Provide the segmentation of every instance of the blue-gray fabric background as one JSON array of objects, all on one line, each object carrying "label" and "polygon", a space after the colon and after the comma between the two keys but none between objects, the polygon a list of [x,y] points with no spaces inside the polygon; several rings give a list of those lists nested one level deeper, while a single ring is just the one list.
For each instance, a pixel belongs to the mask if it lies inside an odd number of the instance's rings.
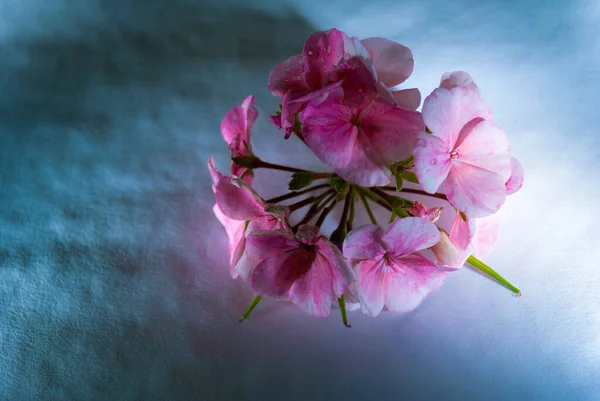
[{"label": "blue-gray fabric background", "polygon": [[[597,0],[532,1],[352,0],[247,2],[195,0],[1,0],[0,5],[0,400],[476,400],[600,400],[600,237],[597,226],[600,201],[600,110],[600,4]],[[399,41],[413,50],[416,68],[406,87],[418,86],[426,96],[446,71],[465,70],[472,74],[511,140],[513,153],[526,169],[526,185],[502,208],[502,239],[487,261],[523,290],[521,299],[468,268],[451,275],[445,285],[412,313],[401,315],[382,314],[376,320],[351,312],[352,329],[344,328],[336,311],[327,319],[314,319],[291,305],[263,302],[248,321],[238,326],[237,319],[253,296],[246,285],[228,276],[226,235],[210,211],[213,201],[206,161],[213,154],[219,167],[226,170],[228,153],[218,128],[226,111],[253,93],[261,116],[254,130],[254,149],[267,160],[310,167],[320,165],[298,141],[286,141],[266,120],[279,103],[265,88],[271,66],[299,51],[311,31],[336,27],[358,37],[381,36]],[[257,179],[257,186],[267,197],[281,193],[286,176],[269,172]]]}]

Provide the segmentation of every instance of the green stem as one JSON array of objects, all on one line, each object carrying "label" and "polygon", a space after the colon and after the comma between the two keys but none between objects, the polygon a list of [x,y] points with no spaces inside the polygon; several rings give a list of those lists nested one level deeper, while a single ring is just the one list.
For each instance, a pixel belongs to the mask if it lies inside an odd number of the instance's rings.
[{"label": "green stem", "polygon": [[334,199],[337,194],[335,191],[331,190],[326,192],[331,195],[322,201],[323,202],[313,204],[313,205],[307,213],[304,218],[293,227],[292,226],[292,231],[296,231],[301,224],[306,224],[313,218],[333,199]]},{"label": "green stem", "polygon": [[[426,196],[431,197],[433,197],[444,200],[448,200],[445,194],[439,193],[431,194],[421,190],[407,188],[403,188],[400,192],[401,193],[403,192],[408,193]],[[379,189],[388,191],[392,191],[396,192],[396,188],[394,187],[389,186],[385,186],[383,187],[378,187]]]},{"label": "green stem", "polygon": [[355,214],[355,208],[356,190],[352,187],[348,196],[350,197],[350,206],[349,217],[347,223],[346,228],[348,232],[352,231],[353,227],[353,223]]},{"label": "green stem", "polygon": [[313,191],[319,189],[326,188],[330,187],[329,183],[325,184],[323,184],[314,186],[300,191],[294,191],[265,201],[268,203],[274,204],[279,202],[299,196]]},{"label": "green stem", "polygon": [[517,295],[517,296],[521,296],[521,291],[505,279],[498,273],[490,267],[472,255],[468,257],[467,262],[480,271],[494,279]]},{"label": "green stem", "polygon": [[320,216],[315,224],[315,226],[320,227],[323,223],[329,213],[334,209],[337,204],[337,201],[334,196],[333,202],[322,211]]},{"label": "green stem", "polygon": [[253,310],[258,304],[261,300],[263,298],[259,295],[257,295],[253,300],[237,323],[240,323],[247,319],[250,314]]},{"label": "green stem", "polygon": [[378,225],[377,221],[372,211],[364,194],[361,190],[359,193],[359,195],[367,213],[368,214],[370,219],[373,224]]},{"label": "green stem", "polygon": [[259,168],[264,168],[277,170],[290,172],[297,173],[312,173],[315,177],[315,179],[326,178],[331,177],[331,173],[323,173],[315,172],[308,170],[296,168],[263,161],[259,160],[255,166],[253,167],[254,169]]},{"label": "green stem", "polygon": [[312,196],[287,206],[289,207],[290,213],[295,211],[305,206],[315,203],[319,202],[326,197],[329,193],[329,191],[325,191],[325,192],[317,196]]},{"label": "green stem", "polygon": [[345,301],[343,293],[339,299],[338,297],[338,301],[340,308],[343,323],[346,327],[350,328],[351,326],[348,322],[346,308]]},{"label": "green stem", "polygon": [[370,190],[374,188],[363,188],[364,192],[365,190],[365,195],[371,199],[374,202],[381,206],[390,211],[392,211],[392,209],[388,202],[383,198],[376,193]]}]

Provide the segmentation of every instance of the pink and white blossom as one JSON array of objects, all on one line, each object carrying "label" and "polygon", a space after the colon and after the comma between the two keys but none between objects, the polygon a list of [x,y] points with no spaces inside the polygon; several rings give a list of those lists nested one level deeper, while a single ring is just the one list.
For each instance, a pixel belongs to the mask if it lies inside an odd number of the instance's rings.
[{"label": "pink and white blossom", "polygon": [[490,120],[491,111],[480,95],[479,91],[462,87],[456,87],[452,89],[437,88],[424,102],[423,113],[425,124],[432,134],[424,132],[419,133],[414,143],[414,158],[415,172],[425,192],[434,193],[443,183],[449,202],[458,209],[473,218],[487,216],[499,210],[506,198],[506,183],[511,174],[510,161],[510,147],[504,131]]},{"label": "pink and white blossom", "polygon": [[424,219],[415,217],[407,217],[394,222],[385,230],[376,225],[366,225],[353,230],[348,235],[343,246],[343,253],[358,274],[357,288],[363,312],[373,316],[378,315],[384,308],[393,312],[405,312],[416,308],[426,296],[440,287],[445,280],[445,272],[439,270],[436,265],[424,257],[420,252],[435,245],[440,239],[439,231],[434,224]]},{"label": "pink and white blossom", "polygon": [[360,103],[349,105],[331,103],[307,106],[302,114],[303,134],[306,143],[320,160],[333,168],[336,173],[346,180],[361,186],[376,186],[389,184],[392,177],[388,166],[397,161],[405,159],[412,154],[412,142],[424,127],[420,113],[396,106],[375,97],[364,97]]}]

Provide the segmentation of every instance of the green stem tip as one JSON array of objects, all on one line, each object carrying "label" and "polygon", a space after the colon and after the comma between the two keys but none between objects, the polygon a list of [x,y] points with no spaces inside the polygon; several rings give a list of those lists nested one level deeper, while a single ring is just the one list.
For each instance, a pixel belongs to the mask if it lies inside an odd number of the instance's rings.
[{"label": "green stem tip", "polygon": [[338,301],[340,308],[341,314],[343,323],[346,327],[351,328],[351,326],[348,322],[346,309],[344,296],[342,293],[342,295],[339,299],[338,297]]},{"label": "green stem tip", "polygon": [[499,282],[501,284],[505,287],[510,290],[514,293],[519,297],[521,296],[521,291],[509,282],[498,273],[490,267],[480,260],[473,256],[468,256],[470,257],[466,261],[478,270]]},{"label": "green stem tip", "polygon": [[237,323],[240,323],[247,319],[250,314],[253,310],[258,304],[261,300],[262,298],[260,295],[256,295],[253,300]]}]

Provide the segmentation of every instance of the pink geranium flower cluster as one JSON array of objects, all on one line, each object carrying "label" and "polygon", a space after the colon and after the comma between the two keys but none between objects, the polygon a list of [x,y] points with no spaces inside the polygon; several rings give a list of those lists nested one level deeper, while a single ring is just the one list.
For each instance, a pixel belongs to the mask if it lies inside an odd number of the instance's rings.
[{"label": "pink geranium flower cluster", "polygon": [[[382,38],[356,39],[336,29],[311,34],[300,54],[293,56],[274,67],[269,77],[268,89],[281,99],[281,108],[270,120],[289,137],[296,136],[334,172],[316,172],[266,162],[255,155],[251,145],[252,127],[258,116],[253,95],[248,97],[225,116],[220,129],[233,157],[229,176],[218,172],[211,157],[209,163],[216,203],[213,210],[229,235],[231,276],[248,282],[257,295],[242,319],[246,318],[262,297],[288,300],[313,316],[329,316],[332,305],[338,304],[347,326],[346,303],[361,310],[374,317],[383,310],[402,312],[413,310],[429,294],[441,286],[448,274],[467,263],[489,275],[516,293],[521,293],[497,273],[478,259],[492,249],[498,237],[498,222],[494,215],[504,203],[507,196],[519,190],[523,183],[523,167],[511,154],[507,136],[496,122],[478,87],[466,72],[444,73],[439,86],[424,101],[420,112],[421,95],[418,89],[394,89],[411,75],[414,63],[411,51],[403,45]],[[266,201],[252,187],[254,170],[268,168],[291,172],[290,192]],[[338,228],[327,236],[319,230],[327,215],[339,205],[342,210]],[[356,204],[363,204],[372,224],[354,227]],[[372,203],[388,210],[391,218],[380,226],[371,208]],[[436,200],[438,206],[425,204],[413,197]],[[294,212],[307,208],[306,215],[295,217]],[[286,202],[303,196],[301,200],[292,203]]]}]

